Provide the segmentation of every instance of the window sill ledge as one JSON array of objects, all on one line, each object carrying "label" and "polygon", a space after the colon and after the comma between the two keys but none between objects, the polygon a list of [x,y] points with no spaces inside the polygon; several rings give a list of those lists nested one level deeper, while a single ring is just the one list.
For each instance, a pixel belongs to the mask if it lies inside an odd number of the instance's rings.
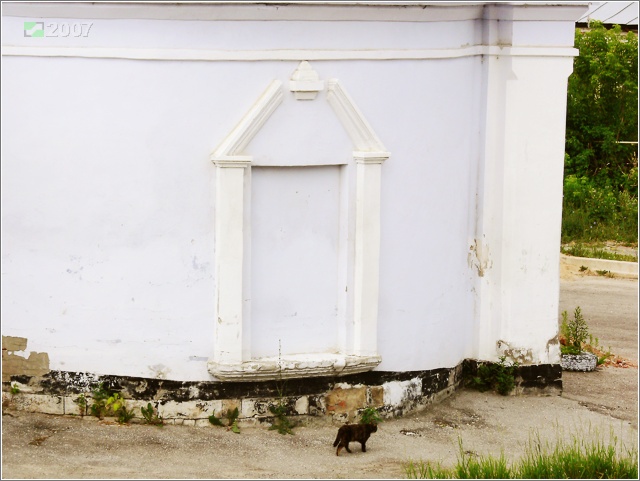
[{"label": "window sill ledge", "polygon": [[381,356],[363,356],[328,353],[307,354],[278,357],[258,358],[238,363],[225,363],[209,361],[207,370],[220,381],[259,381],[280,379],[303,378],[326,376],[341,376],[369,371],[375,368],[381,361]]}]

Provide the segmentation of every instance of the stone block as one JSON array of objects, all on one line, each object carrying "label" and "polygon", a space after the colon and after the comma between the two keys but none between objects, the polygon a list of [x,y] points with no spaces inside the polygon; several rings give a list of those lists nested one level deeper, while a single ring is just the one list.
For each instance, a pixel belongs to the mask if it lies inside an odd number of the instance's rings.
[{"label": "stone block", "polygon": [[17,410],[29,412],[36,412],[48,414],[64,415],[65,407],[63,396],[58,396],[20,393],[13,396],[12,402]]},{"label": "stone block", "polygon": [[296,400],[295,405],[295,410],[297,414],[301,415],[305,415],[309,413],[309,400],[308,396],[302,396]]},{"label": "stone block", "polygon": [[585,372],[594,371],[597,366],[597,356],[589,352],[583,352],[577,355],[567,354],[561,356],[561,366],[563,370],[574,371],[581,371]]},{"label": "stone block", "polygon": [[241,400],[237,399],[224,399],[226,400],[222,400],[222,404],[220,410],[221,414],[224,415],[230,410],[232,411],[237,407],[240,411],[242,407],[241,404]]},{"label": "stone block", "polygon": [[78,394],[73,396],[63,396],[63,402],[64,414],[69,415],[76,415],[81,416],[90,414],[90,410],[91,400],[87,398],[86,407],[84,411],[83,411],[79,404],[75,402],[78,398]]},{"label": "stone block", "polygon": [[[223,403],[222,401],[185,401],[183,402],[169,401],[164,404],[160,404],[157,409],[158,409],[159,415],[166,419],[172,418],[191,419],[206,419],[217,410],[218,412]],[[146,402],[141,404],[146,407]]]},{"label": "stone block", "polygon": [[365,385],[360,387],[350,388],[344,388],[338,387],[328,393],[325,399],[327,412],[335,413],[348,413],[355,414],[356,410],[360,409],[366,406],[367,394],[367,389]]},{"label": "stone block", "polygon": [[250,418],[270,415],[269,408],[269,404],[276,404],[276,399],[259,399],[250,398],[241,400],[240,418]]},{"label": "stone block", "polygon": [[372,386],[369,388],[370,398],[370,404],[374,407],[380,407],[384,405],[384,388],[381,386]]}]

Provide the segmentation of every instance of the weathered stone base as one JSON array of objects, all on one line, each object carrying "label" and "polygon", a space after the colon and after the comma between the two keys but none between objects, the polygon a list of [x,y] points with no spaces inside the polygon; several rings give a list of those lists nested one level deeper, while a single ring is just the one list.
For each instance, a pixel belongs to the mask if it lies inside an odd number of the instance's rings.
[{"label": "weathered stone base", "polygon": [[[297,416],[299,420],[320,418],[336,422],[355,421],[365,407],[376,407],[383,418],[388,418],[422,410],[432,403],[441,401],[463,386],[465,377],[473,374],[480,362],[467,360],[455,367],[424,371],[398,372],[373,371],[339,377],[326,377],[255,382],[188,382],[120,376],[101,376],[85,373],[53,371],[41,376],[11,376],[11,381],[3,383],[3,405],[20,410],[61,415],[86,415],[75,401],[83,393],[91,405],[90,396],[93,388],[102,382],[108,390],[120,392],[126,400],[128,408],[132,409],[140,419],[140,408],[151,402],[168,424],[209,425],[208,417],[213,414],[219,417],[238,407],[240,424],[270,423],[274,420],[268,406],[284,402],[289,416]],[[560,365],[532,365],[518,367],[515,394],[560,394],[562,387]],[[15,394],[10,393],[11,384],[21,391]]]}]

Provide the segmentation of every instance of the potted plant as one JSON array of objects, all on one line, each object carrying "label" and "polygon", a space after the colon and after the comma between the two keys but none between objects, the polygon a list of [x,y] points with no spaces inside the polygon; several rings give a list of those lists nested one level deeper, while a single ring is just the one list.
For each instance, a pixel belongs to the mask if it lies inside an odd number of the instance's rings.
[{"label": "potted plant", "polygon": [[579,305],[575,310],[573,319],[569,319],[567,311],[562,312],[562,322],[560,327],[561,339],[561,365],[563,370],[578,371],[594,371],[598,363],[598,358],[595,354],[583,350],[583,345],[586,341],[589,335],[587,324],[582,315]]}]

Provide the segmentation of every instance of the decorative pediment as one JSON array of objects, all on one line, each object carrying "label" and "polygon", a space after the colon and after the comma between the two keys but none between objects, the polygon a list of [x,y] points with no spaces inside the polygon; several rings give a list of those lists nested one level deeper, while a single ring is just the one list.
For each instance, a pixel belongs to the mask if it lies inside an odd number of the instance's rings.
[{"label": "decorative pediment", "polygon": [[280,104],[283,99],[282,82],[278,80],[273,80],[241,120],[212,153],[211,159],[214,163],[227,162],[233,162],[235,158],[239,161],[251,161],[251,157],[243,155],[245,148]]},{"label": "decorative pediment", "polygon": [[[239,122],[212,153],[211,160],[215,163],[251,162],[251,157],[246,154],[244,150],[273,113],[283,101],[284,94],[282,81],[273,80]],[[330,79],[327,83],[327,99],[346,131],[354,146],[354,152],[365,152],[368,154],[362,157],[384,159],[388,158],[389,154],[369,123],[344,88],[337,79]],[[290,89],[297,98],[308,98],[313,93],[314,98],[324,87],[324,82],[318,80],[318,76],[307,61],[303,61],[293,75],[290,84]]]}]

